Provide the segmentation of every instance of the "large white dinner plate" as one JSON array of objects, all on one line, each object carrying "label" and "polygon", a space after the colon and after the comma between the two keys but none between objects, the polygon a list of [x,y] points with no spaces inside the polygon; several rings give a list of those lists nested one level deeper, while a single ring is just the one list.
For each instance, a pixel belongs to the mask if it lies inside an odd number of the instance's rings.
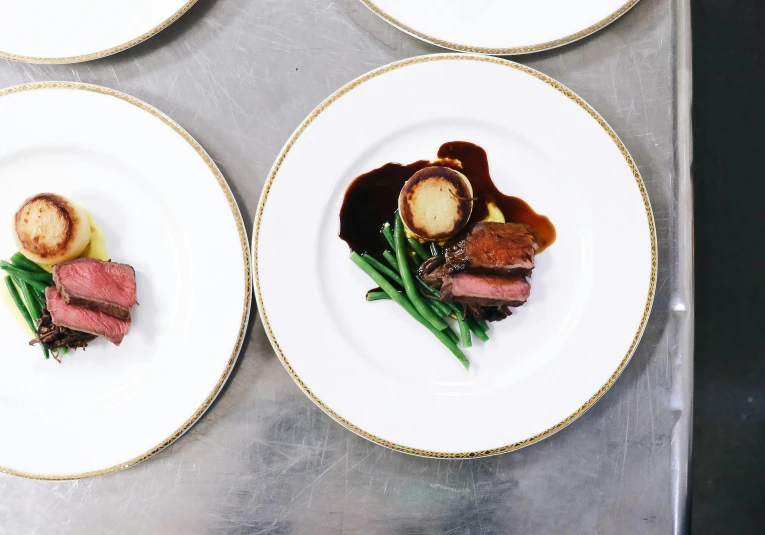
[{"label": "large white dinner plate", "polygon": [[203,148],[177,124],[156,109],[132,97],[98,86],[56,82],[25,85],[0,91],[0,231],[0,258],[9,258],[16,249],[11,234],[12,215],[25,197],[47,191],[62,194],[86,206],[103,230],[112,260],[131,264],[136,270],[138,304],[133,310],[133,323],[120,348],[98,339],[85,350],[63,355],[61,364],[43,358],[40,348],[27,346],[29,338],[15,322],[8,307],[0,301],[0,339],[3,349],[0,361],[0,471],[41,478],[71,478],[100,474],[129,466],[160,450],[186,431],[212,403],[230,373],[240,349],[249,312],[251,292],[248,245],[240,213],[222,175]]},{"label": "large white dinner plate", "polygon": [[193,5],[197,0],[133,0],[127,1],[97,0],[0,0],[0,58],[39,63],[75,63],[104,57],[127,49],[155,35],[173,23]]},{"label": "large white dinner plate", "polygon": [[[363,437],[407,453],[441,457],[469,457],[506,452],[541,440],[576,419],[614,383],[635,349],[648,319],[656,282],[656,238],[650,204],[636,166],[618,136],[588,104],[561,84],[530,68],[493,57],[448,54],[412,58],[377,69],[346,85],[312,112],[286,144],[269,175],[254,224],[254,274],[256,297],[266,332],[285,367],[305,393],[334,419]],[[408,162],[435,157],[439,145],[452,140],[472,141],[487,150],[492,177],[504,193],[522,197],[557,226],[558,240],[537,258],[530,301],[508,319],[491,327],[490,340],[465,350],[472,362],[469,373],[433,336],[391,301],[365,302],[364,294],[376,285],[349,260],[349,248],[338,238],[340,205],[346,188],[356,176],[390,162]]]},{"label": "large white dinner plate", "polygon": [[588,0],[584,1],[554,0],[361,0],[369,9],[388,22],[406,32],[423,40],[449,49],[475,53],[500,55],[523,54],[558,47],[585,37],[601,29],[617,19],[637,4],[638,0]]}]

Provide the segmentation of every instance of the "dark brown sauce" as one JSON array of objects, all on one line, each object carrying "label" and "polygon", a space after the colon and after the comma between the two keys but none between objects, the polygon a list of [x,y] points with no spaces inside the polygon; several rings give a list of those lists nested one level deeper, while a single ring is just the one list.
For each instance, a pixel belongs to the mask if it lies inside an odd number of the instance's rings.
[{"label": "dark brown sauce", "polygon": [[[483,220],[488,214],[487,203],[492,202],[497,205],[508,222],[527,224],[535,235],[539,246],[538,253],[549,247],[556,239],[556,229],[547,217],[536,213],[526,202],[519,198],[505,195],[499,191],[490,176],[487,155],[483,148],[469,142],[455,141],[443,144],[438,151],[439,161],[435,163],[423,160],[407,165],[391,163],[357,177],[347,188],[340,213],[340,237],[356,252],[380,255],[388,246],[380,231],[385,222],[391,222],[398,203],[398,196],[406,181],[417,171],[432,165],[440,165],[461,171],[469,180],[472,186],[475,199],[469,224]],[[458,164],[449,160],[458,160],[462,167]]]}]

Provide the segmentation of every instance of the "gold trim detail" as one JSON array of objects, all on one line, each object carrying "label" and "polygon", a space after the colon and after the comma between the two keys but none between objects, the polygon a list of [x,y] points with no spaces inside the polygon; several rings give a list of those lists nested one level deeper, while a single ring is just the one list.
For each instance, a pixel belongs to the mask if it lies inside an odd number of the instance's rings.
[{"label": "gold trim detail", "polygon": [[555,48],[579,40],[596,32],[615,21],[637,4],[639,0],[629,0],[619,9],[604,19],[574,34],[551,41],[526,46],[507,48],[489,48],[458,44],[436,38],[422,33],[393,18],[381,9],[371,0],[360,0],[363,4],[382,19],[405,32],[422,40],[448,49],[479,54],[496,55],[512,55],[530,53]]},{"label": "gold trim detail", "polygon": [[20,85],[0,90],[0,97],[16,93],[44,89],[72,89],[83,90],[115,97],[131,104],[155,117],[171,128],[187,142],[203,160],[213,174],[226,198],[237,226],[244,263],[245,288],[241,321],[235,345],[224,370],[213,389],[203,403],[185,423],[159,444],[141,455],[109,468],[71,475],[44,475],[18,471],[0,466],[0,472],[27,478],[46,480],[67,480],[91,477],[121,470],[140,462],[157,453],[172,443],[194,425],[210,406],[217,396],[227,380],[237,360],[244,338],[251,307],[252,282],[248,240],[242,217],[237,204],[225,179],[213,160],[199,143],[179,125],[166,115],[152,106],[136,98],[115,90],[100,86],[74,82],[42,82]]},{"label": "gold trim detail", "polygon": [[156,35],[168,27],[176,21],[192,7],[198,0],[188,0],[181,8],[159,25],[145,33],[125,43],[97,52],[75,56],[55,58],[26,56],[0,51],[0,58],[5,59],[22,62],[42,64],[67,64],[78,63],[98,59],[118,53],[128,49]]},{"label": "gold trim detail", "polygon": [[[277,354],[285,368],[305,394],[326,413],[343,426],[366,439],[394,450],[426,457],[459,459],[483,457],[513,451],[532,444],[552,435],[574,421],[593,405],[614,383],[623,371],[634,352],[644,331],[650,312],[656,288],[658,259],[657,240],[653,213],[643,180],[636,165],[623,143],[614,131],[598,113],[578,95],[557,81],[529,67],[507,60],[490,56],[475,56],[463,54],[436,54],[416,57],[393,63],[374,70],[352,81],[334,93],[316,108],[300,125],[287,142],[274,163],[266,182],[259,203],[254,224],[252,257],[253,261],[255,296],[264,328]],[[556,89],[581,107],[604,129],[620,151],[633,174],[644,204],[650,234],[651,250],[651,270],[648,293],[642,318],[626,355],[605,384],[583,405],[567,418],[541,433],[516,443],[488,450],[457,453],[446,453],[423,450],[400,445],[369,433],[339,415],[315,395],[296,373],[282,351],[270,325],[261,293],[258,271],[258,243],[261,221],[271,188],[287,155],[297,140],[317,117],[336,101],[357,87],[370,80],[400,68],[427,62],[444,60],[455,61],[477,61],[506,66],[530,75]]]}]

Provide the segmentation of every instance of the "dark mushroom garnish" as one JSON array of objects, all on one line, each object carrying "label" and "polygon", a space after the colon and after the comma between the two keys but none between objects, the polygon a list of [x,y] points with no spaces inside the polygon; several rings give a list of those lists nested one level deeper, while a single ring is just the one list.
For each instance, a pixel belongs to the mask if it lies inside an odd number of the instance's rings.
[{"label": "dark mushroom garnish", "polygon": [[98,336],[92,334],[74,330],[66,327],[55,325],[48,310],[44,308],[37,331],[37,337],[29,342],[30,346],[38,343],[42,344],[48,349],[54,352],[54,358],[59,350],[64,349],[68,349],[72,350],[81,348],[84,349]]}]

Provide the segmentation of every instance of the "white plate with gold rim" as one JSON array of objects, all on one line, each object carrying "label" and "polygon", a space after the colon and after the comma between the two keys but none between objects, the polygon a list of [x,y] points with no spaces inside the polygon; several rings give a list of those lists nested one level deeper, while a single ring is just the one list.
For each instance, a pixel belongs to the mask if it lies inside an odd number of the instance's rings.
[{"label": "white plate with gold rim", "polygon": [[[326,100],[298,128],[279,155],[262,194],[254,226],[253,262],[256,297],[266,332],[285,367],[305,393],[335,420],[367,439],[404,452],[435,457],[472,457],[509,451],[543,439],[577,418],[613,384],[628,362],[645,328],[656,285],[656,237],[650,204],[636,166],[618,136],[592,108],[564,86],[529,67],[491,57],[447,54],[412,58],[377,69],[349,83]],[[557,226],[558,240],[537,258],[529,302],[506,320],[491,327],[489,341],[465,350],[473,365],[469,372],[430,334],[391,301],[365,302],[364,294],[376,285],[349,260],[349,248],[338,238],[339,210],[346,187],[357,176],[391,161],[405,163],[432,158],[441,143],[455,140],[472,141],[487,150],[493,180],[504,193],[522,197]]]},{"label": "white plate with gold rim", "polygon": [[133,265],[136,271],[139,304],[133,310],[133,323],[120,347],[98,339],[86,349],[63,355],[61,364],[43,358],[40,348],[27,346],[30,337],[16,322],[8,305],[0,301],[0,338],[4,347],[0,365],[0,424],[4,432],[0,445],[0,471],[31,477],[58,479],[95,475],[123,468],[154,454],[186,431],[206,411],[223,386],[239,353],[249,313],[251,292],[248,244],[240,213],[223,176],[201,146],[183,129],[158,110],[134,98],[103,87],[55,81],[0,90],[0,220],[0,258],[9,258],[16,250],[11,230],[12,218],[19,205],[30,195],[47,191],[58,193],[84,205],[104,232],[111,259]]},{"label": "white plate with gold rim", "polygon": [[584,2],[573,2],[569,0],[483,0],[479,2],[472,0],[361,0],[369,9],[388,22],[409,34],[428,42],[450,49],[467,52],[498,55],[524,54],[558,47],[586,37],[610,24],[631,9],[640,0],[588,0]]},{"label": "white plate with gold rim", "polygon": [[75,63],[101,58],[127,49],[155,35],[177,20],[194,4],[197,0],[133,0],[125,2],[94,0],[69,0],[65,1],[49,0],[0,0],[0,58],[37,63]]}]

